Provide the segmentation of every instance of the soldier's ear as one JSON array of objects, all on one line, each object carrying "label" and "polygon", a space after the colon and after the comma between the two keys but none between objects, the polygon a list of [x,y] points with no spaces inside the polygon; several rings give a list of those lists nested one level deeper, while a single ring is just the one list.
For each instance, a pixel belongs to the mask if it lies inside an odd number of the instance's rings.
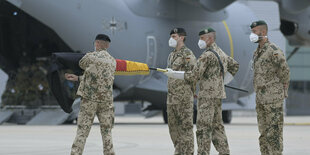
[{"label": "soldier's ear", "polygon": [[266,36],[267,35],[267,31],[263,26],[260,30],[260,31],[262,35],[262,36]]},{"label": "soldier's ear", "polygon": [[261,31],[261,36],[265,36],[266,31],[263,29]]},{"label": "soldier's ear", "polygon": [[183,42],[185,40],[185,36],[180,36]]},{"label": "soldier's ear", "polygon": [[264,35],[267,36],[268,34],[268,30],[267,29],[263,30],[265,31]]}]

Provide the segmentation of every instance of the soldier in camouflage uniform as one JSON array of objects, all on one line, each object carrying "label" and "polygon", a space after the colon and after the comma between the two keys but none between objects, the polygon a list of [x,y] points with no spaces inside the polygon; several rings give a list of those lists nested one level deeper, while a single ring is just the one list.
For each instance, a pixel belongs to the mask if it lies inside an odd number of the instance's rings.
[{"label": "soldier in camouflage uniform", "polygon": [[[193,99],[195,88],[195,83],[173,78],[168,78],[168,84],[167,105],[168,123],[170,135],[175,149],[175,155],[192,155],[194,152],[194,144],[193,121]],[[182,28],[176,28],[170,31],[170,35],[169,46],[175,48],[168,56],[168,68],[179,71],[190,71],[193,67],[196,61],[196,58],[191,50],[186,47],[184,43],[186,34],[185,30]]]},{"label": "soldier in camouflage uniform", "polygon": [[48,93],[48,86],[46,76],[46,71],[43,67],[43,66],[38,63],[34,64],[30,64],[26,63],[28,64],[21,64],[24,65],[19,68],[18,67],[17,73],[15,77],[9,79],[6,90],[3,96],[3,105],[16,105],[37,106],[41,105],[45,102],[44,101],[43,97]]},{"label": "soldier in camouflage uniform", "polygon": [[[197,107],[198,111],[197,120],[197,129],[196,133],[198,148],[198,155],[209,155],[210,149],[211,141],[220,155],[226,155],[230,154],[228,143],[223,124],[222,117],[221,100],[227,97],[226,96],[224,88],[224,84],[223,73],[228,74],[228,72],[233,75],[235,75],[239,68],[239,64],[232,58],[228,56],[219,48],[215,42],[215,36],[216,38],[215,30],[211,28],[206,28],[199,33],[200,39],[198,44],[201,49],[206,49],[199,58],[197,62],[192,71],[186,71],[182,78],[182,76],[179,75],[183,73],[168,70],[167,76],[174,77],[182,79],[183,77],[187,81],[198,81],[199,83],[198,103]],[[221,61],[222,65],[219,65]]]},{"label": "soldier in camouflage uniform", "polygon": [[262,155],[282,155],[283,147],[283,105],[284,99],[288,96],[287,94],[289,82],[289,75],[290,73],[286,59],[282,51],[274,44],[269,42],[267,38],[268,27],[265,21],[256,21],[251,24],[251,28],[252,32],[250,36],[250,39],[252,42],[259,43],[258,47],[254,53],[253,59],[254,79],[254,87],[256,94],[256,107],[258,124],[260,135],[259,139],[260,149]]},{"label": "soldier in camouflage uniform", "polygon": [[100,123],[101,132],[105,155],[114,155],[111,130],[112,130],[114,123],[114,119],[113,98],[112,93],[114,77],[114,73],[116,68],[116,61],[107,51],[110,41],[109,37],[103,34],[99,34],[96,38],[95,43],[95,52],[88,53],[81,59],[79,63],[80,67],[84,70],[84,74],[81,76],[77,76],[73,74],[65,74],[67,80],[80,81],[80,85],[76,94],[82,97],[81,102],[77,125],[78,125],[76,137],[72,146],[71,155],[82,155],[85,144],[87,136],[88,137],[95,116],[96,114]]}]

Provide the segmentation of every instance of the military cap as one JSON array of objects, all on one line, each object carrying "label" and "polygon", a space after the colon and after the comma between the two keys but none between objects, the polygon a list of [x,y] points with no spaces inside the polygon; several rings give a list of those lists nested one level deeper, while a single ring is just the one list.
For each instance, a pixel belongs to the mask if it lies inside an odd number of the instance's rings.
[{"label": "military cap", "polygon": [[212,32],[216,32],[213,28],[209,27],[208,27],[204,29],[199,32],[199,36],[205,34],[211,33]]},{"label": "military cap", "polygon": [[251,29],[252,29],[257,26],[262,25],[267,25],[267,23],[266,22],[262,20],[259,20],[254,22],[250,25]]},{"label": "military cap", "polygon": [[108,38],[110,37],[104,34],[98,34],[95,39],[96,40],[101,40],[111,42],[110,38]]},{"label": "military cap", "polygon": [[173,34],[178,34],[184,36],[186,36],[186,32],[184,28],[175,28],[171,30],[170,35]]}]

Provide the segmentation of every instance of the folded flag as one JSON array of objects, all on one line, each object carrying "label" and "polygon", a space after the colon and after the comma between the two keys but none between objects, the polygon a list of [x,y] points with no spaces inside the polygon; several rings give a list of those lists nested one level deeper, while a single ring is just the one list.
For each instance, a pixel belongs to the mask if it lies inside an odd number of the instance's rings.
[{"label": "folded flag", "polygon": [[147,64],[138,62],[130,61],[126,60],[116,59],[116,68],[115,75],[148,75],[150,72],[150,70]]},{"label": "folded flag", "polygon": [[[51,64],[49,68],[48,76],[48,80],[49,86],[56,99],[63,110],[67,113],[73,112],[72,111],[72,106],[74,99],[69,97],[69,95],[67,91],[65,91],[65,87],[61,80],[60,81],[60,76],[59,71],[63,69],[68,69],[72,70],[75,74],[80,75],[84,72],[83,71],[80,67],[79,64],[80,59],[86,54],[80,53],[53,53],[52,56],[51,60]],[[145,75],[149,74],[150,70],[147,64],[136,62],[124,60],[116,59],[117,65],[115,75]]]},{"label": "folded flag", "polygon": [[[54,64],[58,64],[60,66],[57,68],[66,69],[70,69],[74,71],[74,72],[78,74],[82,74],[83,71],[82,70],[79,66],[79,62],[81,58],[86,54],[82,53],[53,53],[52,55],[52,59]],[[147,64],[138,62],[125,60],[117,59],[116,60],[116,70],[115,75],[148,75],[150,72],[150,70]]]}]

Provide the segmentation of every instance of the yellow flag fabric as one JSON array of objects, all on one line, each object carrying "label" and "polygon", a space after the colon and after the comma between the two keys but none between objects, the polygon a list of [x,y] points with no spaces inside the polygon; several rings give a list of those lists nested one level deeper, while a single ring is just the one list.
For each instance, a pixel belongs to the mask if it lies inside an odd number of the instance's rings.
[{"label": "yellow flag fabric", "polygon": [[115,75],[148,75],[150,72],[148,65],[144,63],[137,62],[125,60],[116,59],[117,64],[116,69]]}]

